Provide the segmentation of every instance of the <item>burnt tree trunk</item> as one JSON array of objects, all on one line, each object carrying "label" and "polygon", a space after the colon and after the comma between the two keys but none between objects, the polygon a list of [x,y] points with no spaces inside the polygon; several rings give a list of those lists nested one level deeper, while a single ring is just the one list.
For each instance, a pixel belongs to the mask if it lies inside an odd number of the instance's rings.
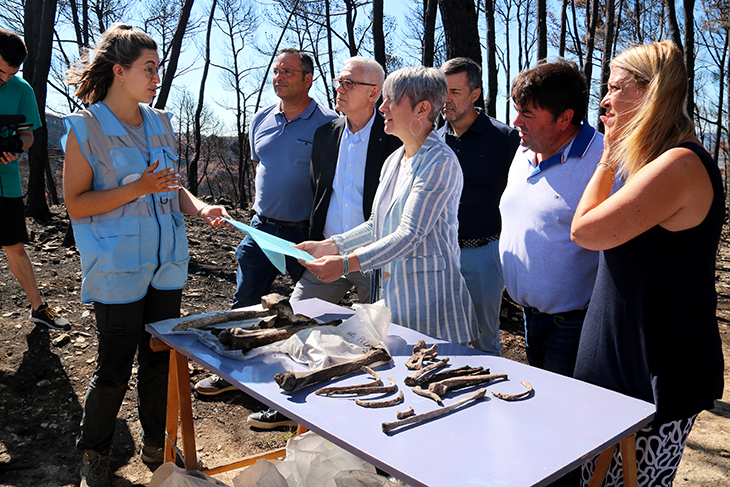
[{"label": "burnt tree trunk", "polygon": [[180,16],[173,40],[168,64],[165,68],[165,75],[160,86],[158,97],[154,108],[164,109],[172,86],[172,82],[176,73],[177,68],[182,47],[183,38],[185,33],[190,16],[194,0],[186,0],[180,12]]},{"label": "burnt tree trunk", "polygon": [[387,74],[384,32],[384,0],[373,0],[373,35],[374,59],[382,66]]},{"label": "burnt tree trunk", "polygon": [[487,94],[485,102],[486,113],[492,117],[496,117],[496,106],[498,91],[497,67],[496,54],[496,38],[495,25],[494,0],[485,0],[486,39],[487,71]]},{"label": "burnt tree trunk", "polygon": [[[26,215],[37,219],[47,219],[51,216],[45,196],[45,171],[49,164],[48,151],[48,135],[45,114],[48,75],[50,70],[52,51],[52,43],[57,2],[53,0],[27,0],[25,4],[24,17],[24,37],[29,55],[24,64],[23,77],[33,87],[42,124],[34,133],[34,143],[28,151],[29,165],[28,197],[26,207]],[[52,179],[48,184],[53,184]]]},{"label": "burnt tree trunk", "polygon": [[[477,13],[473,0],[439,0],[439,6],[445,34],[447,51],[447,59],[461,56],[470,58],[479,65],[482,65],[481,47],[477,22]],[[483,91],[476,103],[477,106],[484,107],[484,96]]]}]

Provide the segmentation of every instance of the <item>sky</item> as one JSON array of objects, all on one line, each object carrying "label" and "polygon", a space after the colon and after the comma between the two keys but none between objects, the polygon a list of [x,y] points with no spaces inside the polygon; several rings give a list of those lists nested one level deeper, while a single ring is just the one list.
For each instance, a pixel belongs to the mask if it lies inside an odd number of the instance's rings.
[{"label": "sky", "polygon": [[[225,89],[220,78],[220,69],[211,66],[206,83],[205,102],[224,123],[229,134],[233,132],[235,117],[233,111],[224,108],[220,105],[235,105],[235,99],[233,93]],[[196,66],[185,74],[177,76],[173,84],[173,90],[187,89],[197,101],[202,71],[203,58],[192,45],[181,55],[180,66]],[[410,3],[405,0],[389,0],[384,3],[384,14],[393,16],[397,19],[398,29],[402,30],[405,26],[405,17]],[[270,84],[271,73],[268,74],[268,81],[262,95],[261,107],[267,106],[278,101]],[[320,92],[322,81],[316,77],[309,95],[326,105],[325,95]],[[265,24],[258,28],[258,36],[268,35],[278,37],[280,32],[272,26]],[[221,64],[222,55],[217,48],[211,51],[212,62]],[[219,44],[224,41],[223,36],[220,34],[212,39],[212,44]],[[342,66],[336,62],[335,73],[339,72]],[[256,63],[265,62],[261,56],[257,56]],[[204,43],[204,33],[200,33],[200,38]],[[348,56],[342,55],[340,61],[344,60]],[[170,100],[168,100],[168,109],[171,109]],[[259,7],[262,8],[262,2],[257,2]],[[288,47],[282,43],[282,47]]]}]

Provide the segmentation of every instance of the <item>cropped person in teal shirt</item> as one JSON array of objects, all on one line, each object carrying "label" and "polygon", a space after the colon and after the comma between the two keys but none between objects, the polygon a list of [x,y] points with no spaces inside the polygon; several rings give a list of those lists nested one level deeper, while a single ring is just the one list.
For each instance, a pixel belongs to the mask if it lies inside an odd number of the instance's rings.
[{"label": "cropped person in teal shirt", "polygon": [[4,230],[0,233],[0,243],[7,257],[9,266],[28,298],[32,307],[30,319],[33,322],[45,325],[52,329],[67,330],[71,328],[70,323],[44,302],[38,288],[30,259],[23,245],[29,242],[25,220],[22,185],[17,156],[33,144],[33,131],[42,125],[34,93],[30,85],[16,74],[27,55],[27,50],[23,41],[18,35],[6,30],[0,29],[0,115],[21,115],[25,117],[25,123],[31,125],[12,130],[6,126],[0,128],[0,136],[2,151],[0,155],[0,224]]}]

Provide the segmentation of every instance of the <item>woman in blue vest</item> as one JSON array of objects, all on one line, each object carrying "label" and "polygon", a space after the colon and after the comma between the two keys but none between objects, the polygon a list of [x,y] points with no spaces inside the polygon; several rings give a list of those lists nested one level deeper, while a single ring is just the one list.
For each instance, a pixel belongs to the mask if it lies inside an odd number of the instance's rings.
[{"label": "woman in blue vest", "polygon": [[148,35],[127,25],[115,24],[104,33],[98,46],[77,69],[69,71],[68,83],[77,85],[76,96],[90,107],[65,118],[64,194],[82,264],[82,303],[94,303],[98,340],[97,366],[90,381],[76,445],[83,453],[82,486],[109,485],[109,458],[116,420],[130,377],[135,354],[138,362],[137,391],[143,445],[141,453],[143,461],[154,463],[161,462],[165,436],[165,417],[169,353],[150,350],[150,335],[144,331],[144,324],[179,316],[183,286],[186,281],[188,256],[183,214],[196,215],[216,227],[225,224],[222,217],[229,217],[224,207],[205,205],[178,184],[176,144],[170,120],[171,114],[150,107],[160,81],[157,45]]}]

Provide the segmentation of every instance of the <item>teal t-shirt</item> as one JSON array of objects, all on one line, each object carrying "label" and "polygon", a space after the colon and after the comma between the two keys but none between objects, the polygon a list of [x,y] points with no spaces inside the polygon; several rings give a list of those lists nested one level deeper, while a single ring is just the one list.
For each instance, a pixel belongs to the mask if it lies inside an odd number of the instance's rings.
[{"label": "teal t-shirt", "polygon": [[[34,124],[29,130],[35,130],[41,126],[41,121],[33,89],[24,79],[16,75],[0,87],[0,115],[25,115],[27,123]],[[23,197],[19,167],[17,160],[6,164],[0,163],[1,190],[0,195],[4,197]],[[0,135],[5,137],[8,130],[4,130]]]}]

